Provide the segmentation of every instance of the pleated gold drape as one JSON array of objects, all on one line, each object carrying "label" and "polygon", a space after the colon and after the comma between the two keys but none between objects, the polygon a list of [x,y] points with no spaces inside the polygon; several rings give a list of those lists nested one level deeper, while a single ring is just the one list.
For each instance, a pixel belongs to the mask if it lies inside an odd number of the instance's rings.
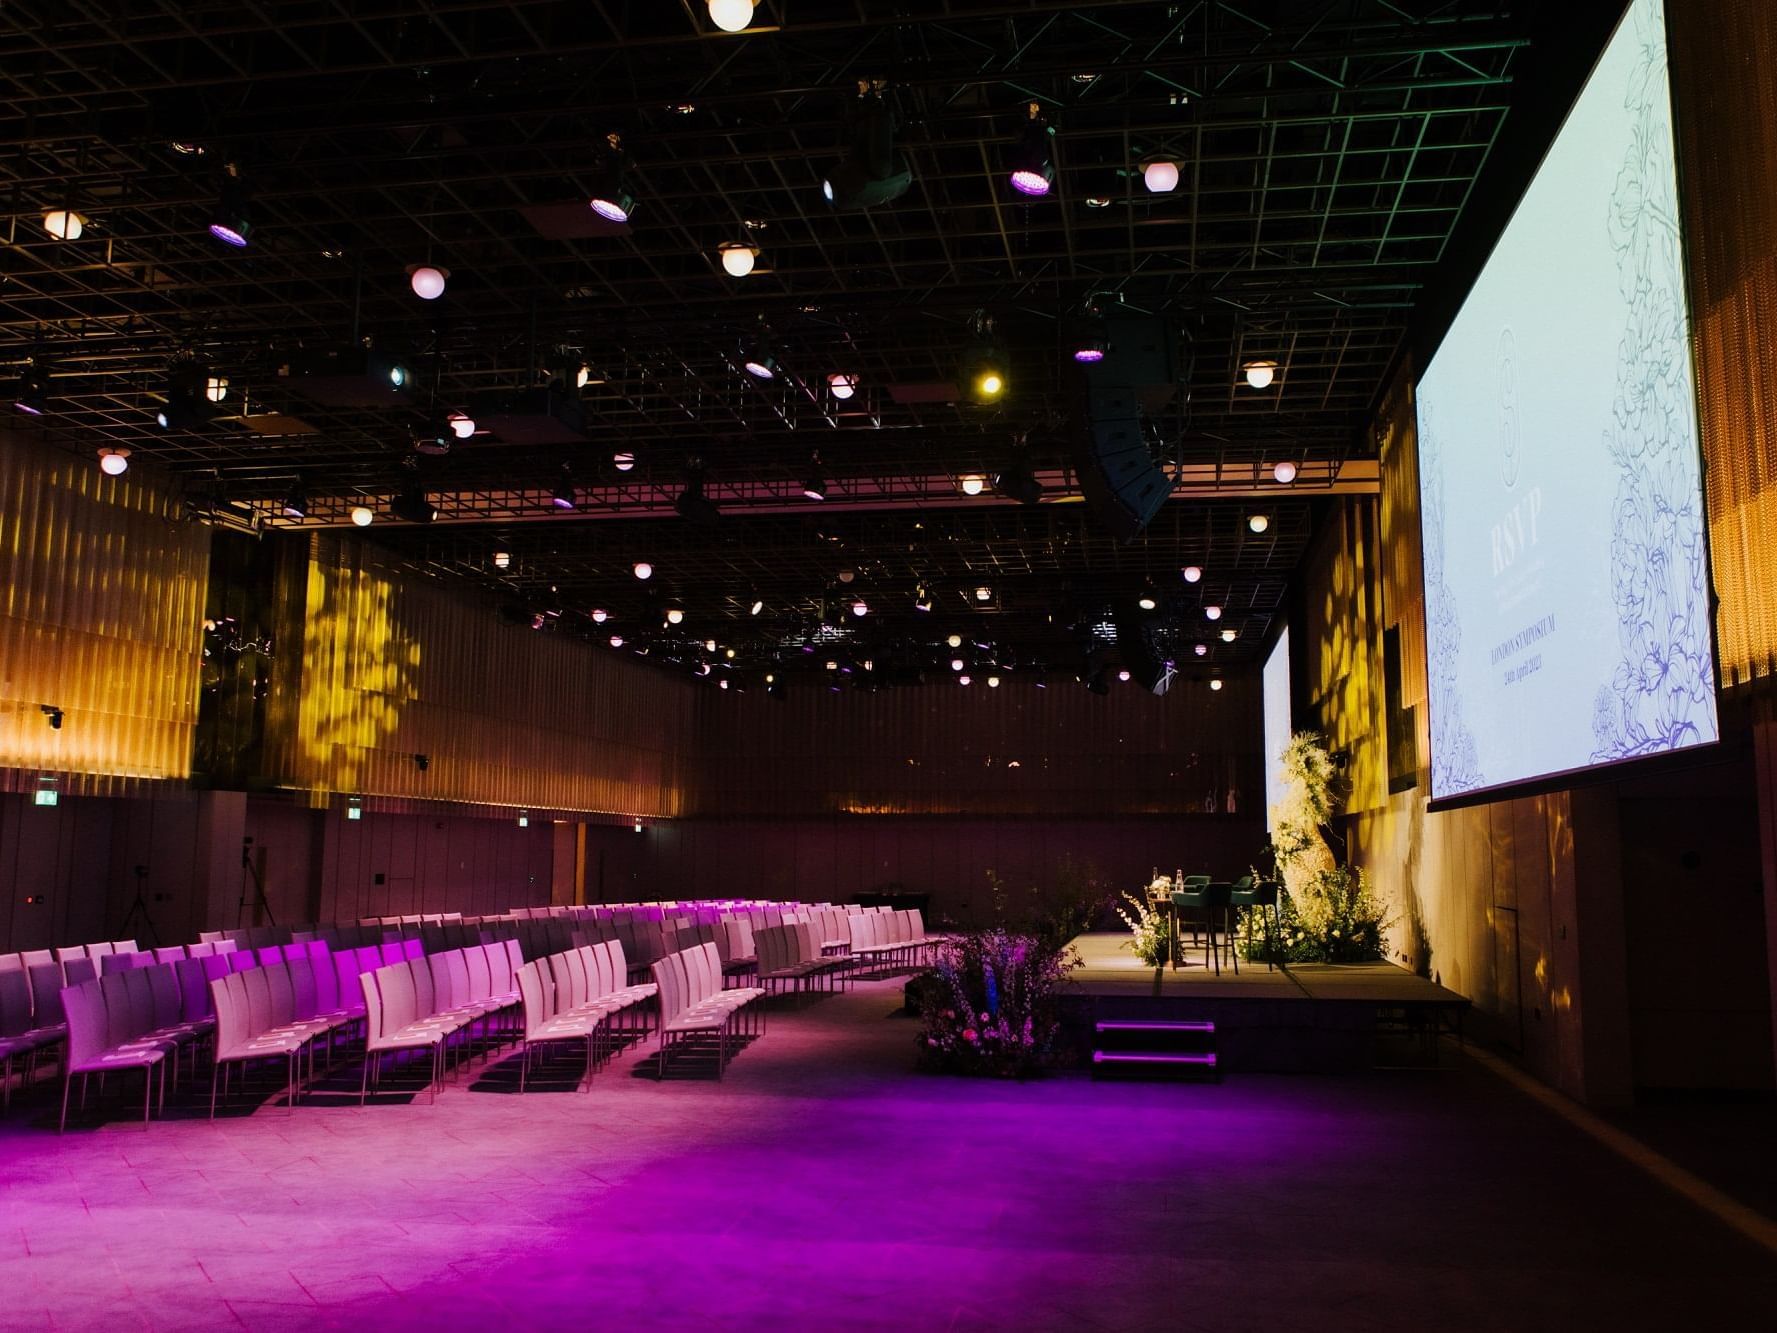
[{"label": "pleated gold drape", "polygon": [[268,712],[268,746],[280,782],[319,794],[356,794],[571,812],[671,817],[684,812],[691,687],[584,643],[501,623],[490,599],[401,568],[392,558],[351,537],[317,533],[309,550],[299,669],[280,671]]},{"label": "pleated gold drape", "polygon": [[[34,788],[42,774],[58,775],[64,793],[123,794],[145,781],[187,778],[190,773],[202,647],[202,616],[210,529],[183,518],[176,496],[139,472],[115,479],[101,473],[92,457],[63,452],[25,435],[0,434],[0,762],[9,788]],[[45,706],[61,710],[62,727],[52,728]]]}]

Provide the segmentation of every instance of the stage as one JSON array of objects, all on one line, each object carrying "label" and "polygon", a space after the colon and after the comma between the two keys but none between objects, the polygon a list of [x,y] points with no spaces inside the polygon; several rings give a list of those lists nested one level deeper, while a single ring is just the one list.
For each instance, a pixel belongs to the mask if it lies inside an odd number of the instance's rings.
[{"label": "stage", "polygon": [[1157,970],[1142,963],[1124,944],[1130,936],[1121,931],[1082,934],[1071,942],[1084,964],[1072,972],[1063,993],[1064,1033],[1083,1063],[1089,1063],[1099,1021],[1213,1021],[1222,1071],[1331,1072],[1366,1068],[1435,1065],[1438,1034],[1461,1031],[1468,999],[1388,962],[1348,965],[1298,964],[1272,969],[1243,961],[1237,974],[1225,949],[1220,972],[1204,966],[1201,945],[1190,955],[1191,965]]}]

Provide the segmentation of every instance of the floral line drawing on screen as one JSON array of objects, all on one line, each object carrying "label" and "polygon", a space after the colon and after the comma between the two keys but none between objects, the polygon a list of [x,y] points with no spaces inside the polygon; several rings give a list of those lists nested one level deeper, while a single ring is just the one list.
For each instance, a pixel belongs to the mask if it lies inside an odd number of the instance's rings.
[{"label": "floral line drawing on screen", "polygon": [[1434,798],[1470,791],[1487,785],[1478,760],[1475,740],[1463,719],[1459,679],[1462,626],[1454,595],[1445,578],[1446,547],[1443,474],[1435,416],[1431,407],[1421,404],[1418,428],[1419,458],[1422,476],[1422,521],[1428,669],[1432,725],[1431,788]]},{"label": "floral line drawing on screen", "polygon": [[1616,257],[1619,290],[1630,312],[1618,349],[1617,388],[1605,443],[1618,475],[1613,515],[1612,584],[1622,656],[1608,681],[1599,686],[1593,708],[1594,762],[1618,760],[1714,741],[1717,737],[1703,520],[1697,477],[1696,411],[1685,306],[1662,6],[1644,1],[1632,10],[1639,58],[1625,88],[1624,109],[1635,128],[1605,213],[1604,228]]}]

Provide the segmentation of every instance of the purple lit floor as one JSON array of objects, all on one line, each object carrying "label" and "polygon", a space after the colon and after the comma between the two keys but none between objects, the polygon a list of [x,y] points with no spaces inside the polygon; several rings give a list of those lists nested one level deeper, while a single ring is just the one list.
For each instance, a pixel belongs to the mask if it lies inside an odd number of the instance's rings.
[{"label": "purple lit floor", "polygon": [[41,1104],[0,1123],[0,1327],[306,1327],[557,1328],[1487,1330],[1767,1327],[1777,1299],[1777,1263],[1468,1062],[1441,1073],[1344,1078],[1239,1076],[1220,1086],[1097,1085],[1073,1075],[1026,1086],[938,1079],[911,1073],[913,1024],[896,1016],[897,984],[881,982],[780,1015],[720,1084],[632,1078],[633,1054],[598,1075],[592,1094],[503,1095],[452,1087],[433,1105],[275,1110],[217,1123],[188,1120],[55,1134],[36,1126]]}]

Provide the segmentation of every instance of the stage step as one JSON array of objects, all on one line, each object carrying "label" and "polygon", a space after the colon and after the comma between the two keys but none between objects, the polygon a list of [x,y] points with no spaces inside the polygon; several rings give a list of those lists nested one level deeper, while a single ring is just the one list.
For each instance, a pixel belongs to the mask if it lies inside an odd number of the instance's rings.
[{"label": "stage step", "polygon": [[1108,1019],[1094,1022],[1093,1077],[1196,1079],[1219,1079],[1215,1022],[1208,1020],[1154,1020]]}]

